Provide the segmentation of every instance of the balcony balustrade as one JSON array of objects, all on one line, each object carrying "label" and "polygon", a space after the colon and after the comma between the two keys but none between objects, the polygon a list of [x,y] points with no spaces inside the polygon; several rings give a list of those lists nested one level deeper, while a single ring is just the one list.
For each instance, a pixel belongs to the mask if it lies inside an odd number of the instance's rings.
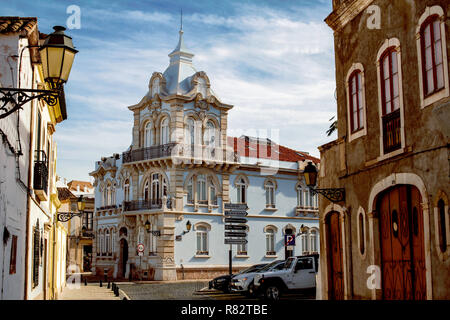
[{"label": "balcony balustrade", "polygon": [[[162,206],[163,202],[161,198],[157,199],[143,200],[136,200],[128,201],[124,202],[124,211],[138,211],[145,210],[162,209],[163,205]],[[168,209],[171,209],[172,207],[170,199],[168,199],[166,205]]]}]

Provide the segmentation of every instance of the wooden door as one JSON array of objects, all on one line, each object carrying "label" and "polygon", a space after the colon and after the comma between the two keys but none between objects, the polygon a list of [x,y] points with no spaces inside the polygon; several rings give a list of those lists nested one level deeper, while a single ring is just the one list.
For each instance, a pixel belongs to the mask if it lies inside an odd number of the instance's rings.
[{"label": "wooden door", "polygon": [[423,220],[422,211],[420,205],[421,199],[419,191],[414,187],[402,185],[390,189],[382,196],[379,203],[380,225],[381,257],[382,270],[383,298],[389,300],[400,300],[425,299],[425,275],[423,233]]},{"label": "wooden door", "polygon": [[344,280],[343,257],[343,250],[342,243],[340,218],[338,212],[332,212],[327,217],[326,223],[327,227],[327,235],[328,273],[328,296],[330,300],[344,300]]}]

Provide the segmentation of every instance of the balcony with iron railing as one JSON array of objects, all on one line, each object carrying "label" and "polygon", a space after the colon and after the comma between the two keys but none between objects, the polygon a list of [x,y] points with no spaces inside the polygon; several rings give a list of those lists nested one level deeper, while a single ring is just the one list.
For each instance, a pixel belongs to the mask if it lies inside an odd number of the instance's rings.
[{"label": "balcony with iron railing", "polygon": [[35,153],[34,172],[33,188],[36,195],[41,201],[45,201],[49,198],[47,197],[48,183],[48,161],[46,153],[42,150],[36,150]]},{"label": "balcony with iron railing", "polygon": [[153,146],[124,152],[122,158],[124,164],[129,163],[142,161],[176,157],[181,159],[183,158],[190,159],[190,158],[208,161],[229,162],[239,162],[239,157],[236,152],[220,147],[214,147],[206,145],[195,145],[180,143],[168,143],[168,144]]},{"label": "balcony with iron railing", "polygon": [[[130,211],[139,211],[148,210],[163,209],[163,199],[159,198],[158,199],[142,200],[137,200],[125,201],[123,206],[125,212]],[[173,208],[172,207],[171,200],[167,198],[166,207],[169,209]]]},{"label": "balcony with iron railing", "polygon": [[383,148],[385,154],[392,152],[401,148],[401,130],[400,109],[383,116],[382,120],[383,132]]}]

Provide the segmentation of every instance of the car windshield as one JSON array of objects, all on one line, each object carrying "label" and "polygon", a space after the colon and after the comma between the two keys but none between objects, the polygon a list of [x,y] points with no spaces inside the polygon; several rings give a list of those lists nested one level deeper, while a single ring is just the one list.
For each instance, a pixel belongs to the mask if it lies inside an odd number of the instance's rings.
[{"label": "car windshield", "polygon": [[255,265],[250,267],[246,269],[245,269],[238,273],[239,274],[243,274],[253,272],[255,272],[266,266],[267,265]]},{"label": "car windshield", "polygon": [[275,261],[265,266],[256,272],[260,273],[264,272],[269,271],[275,267],[277,265],[283,262],[281,261]]}]

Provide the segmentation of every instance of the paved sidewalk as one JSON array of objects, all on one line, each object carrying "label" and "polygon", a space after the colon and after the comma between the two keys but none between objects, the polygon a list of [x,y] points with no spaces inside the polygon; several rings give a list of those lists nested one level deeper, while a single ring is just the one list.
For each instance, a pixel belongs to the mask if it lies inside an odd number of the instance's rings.
[{"label": "paved sidewalk", "polygon": [[99,287],[99,283],[89,283],[86,287],[83,282],[79,288],[71,288],[66,286],[58,298],[58,300],[121,300],[121,297],[116,297],[111,289],[107,289],[106,285],[103,285],[103,287]]}]

